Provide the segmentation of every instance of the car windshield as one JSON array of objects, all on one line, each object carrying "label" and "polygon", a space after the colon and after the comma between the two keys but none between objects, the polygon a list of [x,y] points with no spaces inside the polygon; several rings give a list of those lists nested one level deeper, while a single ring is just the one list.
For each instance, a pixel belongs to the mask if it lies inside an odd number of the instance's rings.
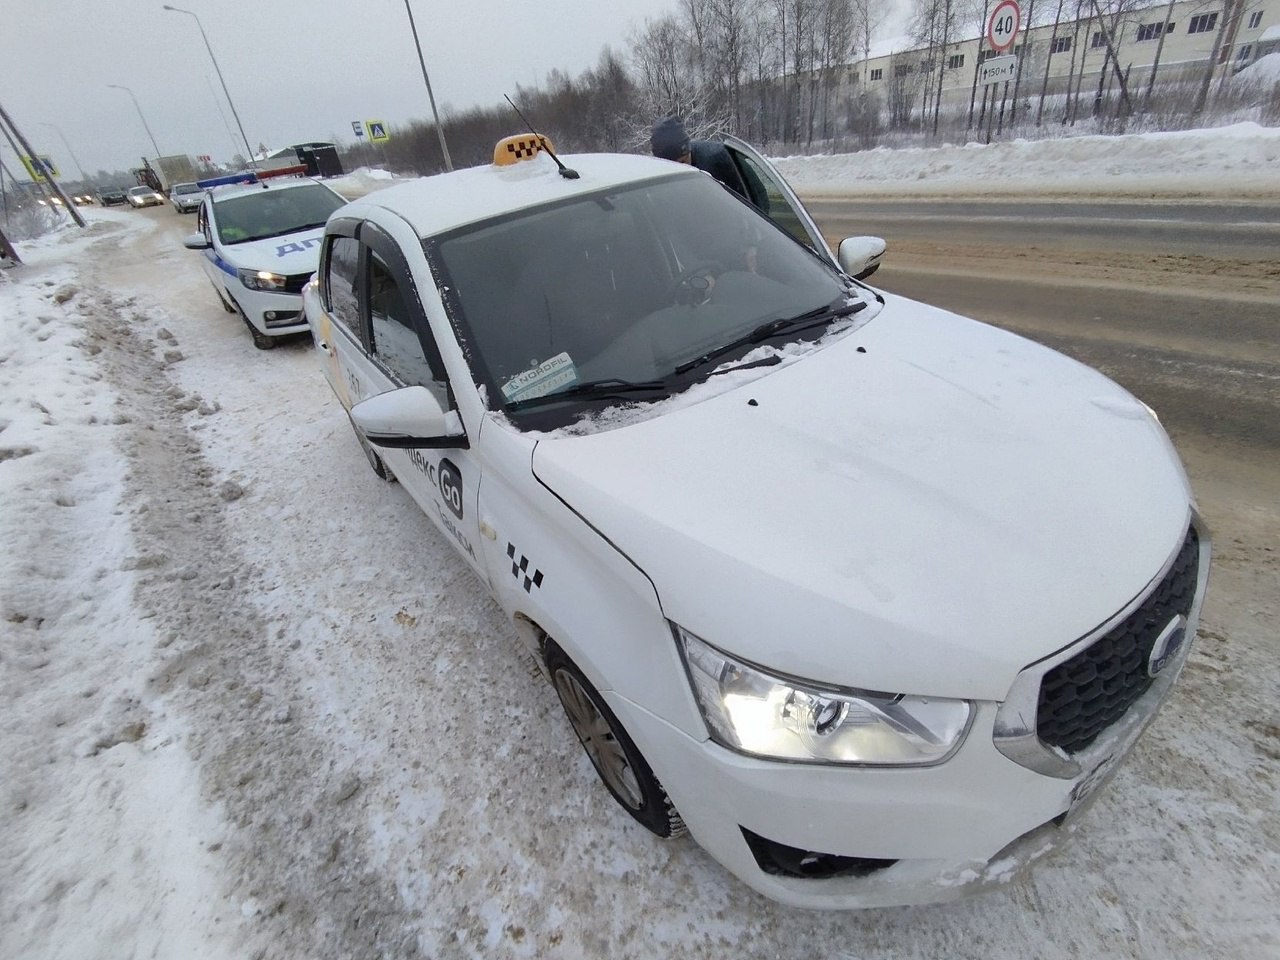
[{"label": "car windshield", "polygon": [[150,194],[154,192],[151,187],[139,186],[141,187],[136,187],[129,190],[130,195],[139,196],[146,194]]},{"label": "car windshield", "polygon": [[198,193],[201,189],[194,183],[183,183],[174,186],[172,192],[178,194],[189,194]]},{"label": "car windshield", "polygon": [[261,189],[214,201],[214,217],[220,242],[224,244],[235,244],[293,233],[310,228],[323,226],[332,212],[345,203],[343,199],[324,186],[312,183],[299,186]]},{"label": "car windshield", "polygon": [[797,322],[793,336],[787,321],[829,318],[828,307],[838,313],[849,291],[837,271],[705,175],[696,174],[662,178],[488,221],[425,241],[458,335],[479,382],[487,386],[491,408],[520,411],[534,397],[543,426],[548,409],[558,404],[562,423],[573,419],[588,393],[595,399],[615,393],[643,401],[706,376],[720,363],[742,356],[766,339],[773,343],[819,335],[812,322]]}]

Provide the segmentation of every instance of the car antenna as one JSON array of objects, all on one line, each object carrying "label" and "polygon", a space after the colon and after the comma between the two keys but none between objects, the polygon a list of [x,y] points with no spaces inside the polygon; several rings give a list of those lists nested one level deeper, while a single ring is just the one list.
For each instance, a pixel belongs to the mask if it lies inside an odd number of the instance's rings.
[{"label": "car antenna", "polygon": [[546,151],[556,164],[562,177],[566,179],[577,179],[581,176],[577,171],[566,167],[550,147],[546,140],[537,131],[511,99],[510,97],[504,94],[504,97],[520,118],[539,141],[540,146]]}]

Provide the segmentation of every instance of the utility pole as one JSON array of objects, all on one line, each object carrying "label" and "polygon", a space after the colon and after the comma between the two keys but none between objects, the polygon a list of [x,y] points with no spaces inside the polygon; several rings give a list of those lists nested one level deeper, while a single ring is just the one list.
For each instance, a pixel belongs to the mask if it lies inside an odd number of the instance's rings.
[{"label": "utility pole", "polygon": [[428,94],[430,104],[445,164],[446,170],[450,171],[454,169],[447,146],[444,133],[437,110],[423,54],[421,48],[412,11],[409,0],[405,0],[405,4],[417,53]]},{"label": "utility pole", "polygon": [[[44,176],[49,184],[61,199],[67,211],[81,228],[86,227],[86,222],[71,199],[61,188],[50,170],[44,170]],[[38,162],[38,155],[14,123],[2,106],[0,106],[0,122],[11,131],[26,151],[26,155],[31,158],[33,164]]]}]

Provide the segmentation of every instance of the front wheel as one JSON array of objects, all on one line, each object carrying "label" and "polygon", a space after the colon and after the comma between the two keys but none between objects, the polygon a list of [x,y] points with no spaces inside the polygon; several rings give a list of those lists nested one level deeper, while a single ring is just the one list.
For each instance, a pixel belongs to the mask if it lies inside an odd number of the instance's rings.
[{"label": "front wheel", "polygon": [[248,318],[242,311],[241,314],[242,318],[252,337],[254,346],[260,350],[272,350],[276,345],[276,339],[260,331]]},{"label": "front wheel", "polygon": [[554,642],[548,641],[545,658],[553,684],[575,733],[604,784],[620,805],[638,822],[659,837],[668,838],[682,835],[685,829],[665,790],[632,740],[598,692],[581,671]]}]

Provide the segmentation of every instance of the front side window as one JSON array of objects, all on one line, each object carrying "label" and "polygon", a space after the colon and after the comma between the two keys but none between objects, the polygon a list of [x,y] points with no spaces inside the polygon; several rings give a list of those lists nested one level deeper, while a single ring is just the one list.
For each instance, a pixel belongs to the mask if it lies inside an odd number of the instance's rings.
[{"label": "front side window", "polygon": [[295,187],[259,189],[214,201],[214,217],[220,242],[224,244],[235,244],[284,235],[324,226],[330,214],[347,202],[327,187],[312,183]]},{"label": "front side window", "polygon": [[[510,215],[427,240],[425,246],[462,348],[492,409],[503,409],[523,426],[525,411],[542,417],[536,428],[571,422],[583,409],[581,400],[543,403],[567,391],[596,388],[621,398],[654,399],[655,394],[682,389],[716,367],[700,360],[753,334],[766,324],[780,324],[846,302],[849,286],[835,269],[704,174],[682,174]],[[823,335],[819,330],[792,335],[794,341]],[[735,355],[754,349],[747,342]]]},{"label": "front side window", "polygon": [[359,340],[359,315],[357,282],[360,245],[358,241],[351,237],[336,236],[331,238],[323,280],[327,312]]},{"label": "front side window", "polygon": [[377,252],[370,251],[368,267],[368,297],[374,357],[404,385],[422,385],[431,389],[444,408],[448,407],[444,373],[434,369],[427,356],[416,328],[411,302],[412,291],[405,288]]}]

